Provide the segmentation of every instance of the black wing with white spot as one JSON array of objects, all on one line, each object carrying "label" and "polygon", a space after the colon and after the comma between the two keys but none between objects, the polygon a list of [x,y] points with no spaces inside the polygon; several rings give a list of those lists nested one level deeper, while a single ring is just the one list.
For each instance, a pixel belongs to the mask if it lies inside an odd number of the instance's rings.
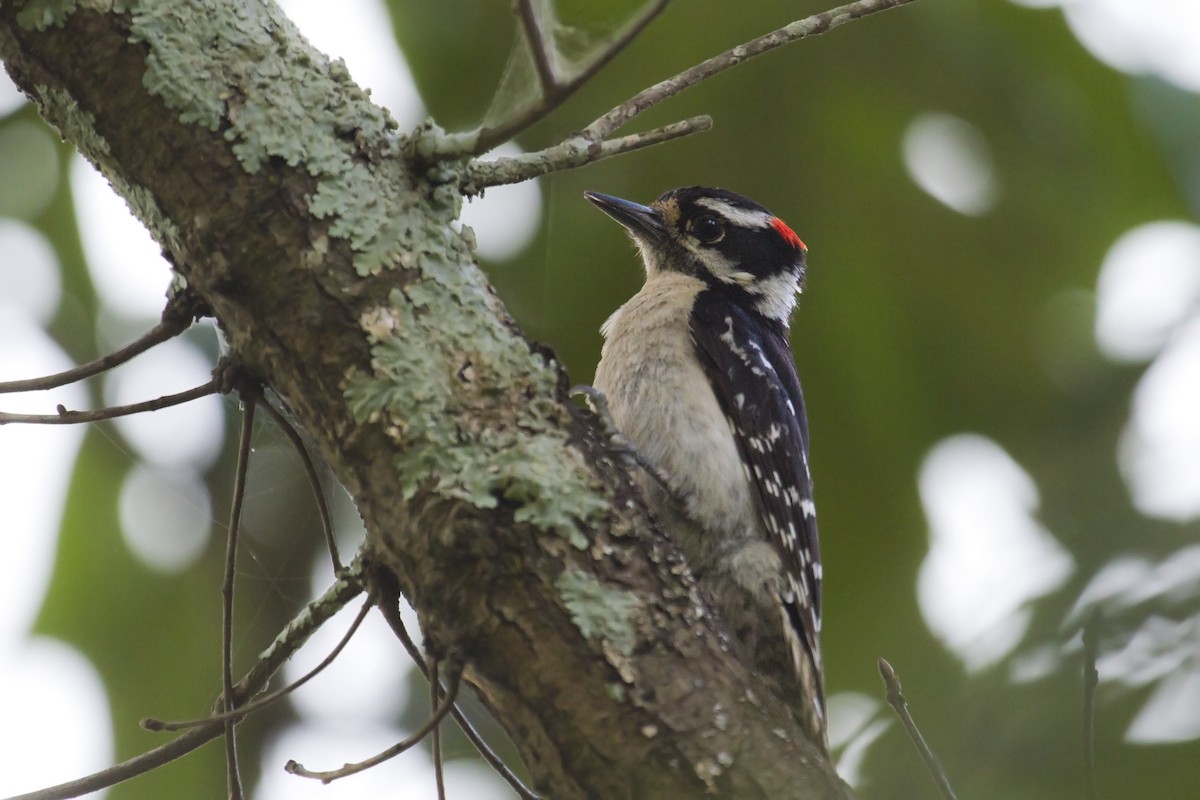
[{"label": "black wing with white spot", "polygon": [[760,513],[784,563],[789,582],[782,601],[795,637],[792,659],[799,678],[817,699],[817,713],[823,718],[823,679],[819,649],[821,569],[816,519],[808,461],[809,440],[805,407],[785,328],[733,302],[717,290],[709,289],[698,294],[691,314],[691,334],[699,358],[733,432],[756,495]]}]

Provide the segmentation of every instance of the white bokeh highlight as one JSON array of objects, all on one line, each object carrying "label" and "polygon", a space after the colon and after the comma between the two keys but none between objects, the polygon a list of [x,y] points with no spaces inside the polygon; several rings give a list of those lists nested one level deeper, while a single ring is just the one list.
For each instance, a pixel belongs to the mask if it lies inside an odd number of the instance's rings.
[{"label": "white bokeh highlight", "polygon": [[1200,545],[1190,545],[1177,551],[1160,563],[1154,564],[1143,558],[1131,556],[1123,556],[1108,563],[1095,574],[1080,595],[1067,621],[1076,624],[1081,622],[1089,610],[1098,606],[1107,609],[1112,615],[1124,609],[1158,598],[1167,601],[1182,600],[1192,596],[1200,585]]},{"label": "white bokeh highlight", "polygon": [[200,474],[193,470],[152,467],[139,463],[126,475],[121,488],[118,506],[121,530],[124,541],[136,558],[149,568],[165,574],[175,574],[193,565],[202,554],[208,542],[212,523],[212,508],[208,490]]},{"label": "white bokeh highlight", "polygon": [[[0,506],[3,510],[5,556],[0,563],[0,647],[26,635],[49,587],[59,526],[70,475],[85,430],[77,426],[35,426],[14,424],[0,427]],[[57,372],[72,366],[70,360],[36,322],[0,298],[0,380],[12,380]],[[0,395],[0,407],[9,412],[32,413],[54,413],[55,404],[61,403],[71,408],[87,408],[87,396],[80,386],[69,386],[53,392]]]},{"label": "white bokeh highlight", "polygon": [[984,136],[977,128],[961,118],[942,112],[927,112],[919,115],[911,121],[904,133],[902,143],[903,162],[912,180],[924,191],[951,209],[965,215],[978,216],[990,211],[997,200],[999,189],[990,148]]},{"label": "white bokeh highlight", "polygon": [[[188,467],[201,471],[211,466],[219,456],[224,436],[224,401],[220,396],[208,395],[187,403],[151,412],[122,417],[114,420],[118,430],[142,460],[164,467]],[[104,399],[107,406],[128,405],[191,389],[210,381],[213,365],[203,352],[186,340],[177,338],[163,343],[108,374],[105,383]]]},{"label": "white bokeh highlight", "polygon": [[1200,92],[1200,49],[1196,45],[1200,32],[1200,3],[1188,0],[1016,0],[1022,5],[1046,8],[1057,5],[1061,7],[1067,23],[1078,40],[1096,58],[1114,68],[1128,73],[1155,75],[1189,91]]},{"label": "white bokeh highlight", "polygon": [[853,787],[860,787],[862,783],[862,766],[870,747],[891,724],[891,720],[881,716],[882,702],[865,694],[853,692],[840,692],[830,696],[827,701],[829,742],[831,750],[836,754],[836,768],[840,777]]},{"label": "white bokeh highlight", "polygon": [[143,225],[131,214],[124,200],[117,195],[105,178],[80,155],[74,154],[70,161],[69,178],[80,234],[93,284],[101,302],[112,312],[124,317],[145,320],[158,320],[166,303],[166,292],[171,280],[170,266],[162,256],[160,248]]},{"label": "white bokeh highlight", "polygon": [[1200,666],[1193,660],[1180,664],[1180,668],[1163,677],[1127,729],[1125,739],[1130,743],[1147,745],[1183,742],[1200,738]]},{"label": "white bokeh highlight", "polygon": [[918,575],[918,603],[929,628],[961,659],[968,670],[983,669],[1011,653],[1022,639],[1031,619],[1027,603],[1060,587],[1074,571],[1073,559],[1035,518],[1040,499],[1034,481],[998,444],[982,436],[962,433],[944,440],[932,449],[920,467],[918,482],[921,501],[930,527],[930,547]]},{"label": "white bokeh highlight", "polygon": [[[0,770],[0,795],[7,796],[35,790],[97,771],[111,765],[114,754],[108,699],[102,679],[88,660],[72,647],[49,638],[37,637],[21,643],[18,648],[8,649],[0,642],[0,718],[0,750],[3,766]],[[102,798],[106,791],[86,795],[90,798]]]},{"label": "white bokeh highlight", "polygon": [[[0,506],[4,513],[4,558],[0,560],[0,721],[0,746],[4,767],[0,772],[0,797],[29,791],[107,766],[112,757],[111,722],[104,687],[90,663],[75,649],[48,638],[27,638],[51,581],[59,527],[70,477],[84,432],[82,427],[9,425],[0,428]],[[7,226],[7,242],[23,253],[20,261],[6,259],[0,268],[6,273],[19,263],[41,287],[0,294],[0,381],[56,373],[73,366],[67,356],[41,328],[59,288],[32,274],[45,268],[46,253],[23,228]],[[80,386],[73,385],[49,392],[2,395],[0,407],[10,412],[51,413],[58,402],[72,408],[87,408],[89,398]],[[0,282],[10,286],[11,276],[5,275]]]},{"label": "white bokeh highlight", "polygon": [[1097,343],[1104,354],[1117,362],[1139,362],[1151,359],[1165,346],[1173,331],[1200,308],[1200,227],[1183,221],[1158,221],[1135,227],[1116,240],[1104,257],[1097,283],[1095,332]]},{"label": "white bokeh highlight", "polygon": [[[528,246],[540,228],[543,200],[539,181],[535,179],[519,183],[489,188],[481,197],[474,197],[465,202],[461,214],[461,223],[474,231],[477,255],[492,261],[505,261],[517,255]],[[507,143],[493,150],[489,157],[514,157],[523,153],[515,144]]]},{"label": "white bokeh highlight", "polygon": [[1151,686],[1151,691],[1125,732],[1126,741],[1137,744],[1161,744],[1190,741],[1200,738],[1200,665],[1195,656],[1200,643],[1200,619],[1191,608],[1200,582],[1200,544],[1184,546],[1156,564],[1143,557],[1125,555],[1112,560],[1098,571],[1086,585],[1065,623],[1076,627],[1094,611],[1099,610],[1111,629],[1119,630],[1123,620],[1134,619],[1136,627],[1125,636],[1115,637],[1110,649],[1102,650],[1096,663],[1102,681],[1136,689]]},{"label": "white bokeh highlight", "polygon": [[[290,702],[306,722],[353,728],[360,724],[386,726],[398,716],[408,701],[408,673],[412,666],[399,641],[379,613],[370,613],[337,659],[310,682],[290,696]],[[352,603],[314,633],[311,639],[301,651],[284,665],[284,678],[289,683],[298,679],[315,667],[338,643],[359,611],[359,603]]]},{"label": "white bokeh highlight", "polygon": [[281,8],[315,47],[331,57],[342,58],[355,82],[371,91],[373,101],[387,107],[403,132],[411,129],[421,120],[425,112],[410,70],[394,38],[390,19],[383,3],[378,0],[345,0],[333,4],[325,0],[281,0]]},{"label": "white bokeh highlight", "polygon": [[25,96],[12,82],[5,70],[0,69],[0,117],[6,116],[22,107],[26,101]]},{"label": "white bokeh highlight", "polygon": [[1172,339],[1167,348],[1145,372],[1134,391],[1130,418],[1118,446],[1118,462],[1136,508],[1147,516],[1183,522],[1200,518],[1200,319],[1199,315],[1192,318]]},{"label": "white bokeh highlight", "polygon": [[11,306],[12,312],[26,315],[43,327],[48,324],[58,307],[62,291],[60,271],[57,255],[50,243],[42,233],[29,224],[10,218],[0,218],[0,305]]}]

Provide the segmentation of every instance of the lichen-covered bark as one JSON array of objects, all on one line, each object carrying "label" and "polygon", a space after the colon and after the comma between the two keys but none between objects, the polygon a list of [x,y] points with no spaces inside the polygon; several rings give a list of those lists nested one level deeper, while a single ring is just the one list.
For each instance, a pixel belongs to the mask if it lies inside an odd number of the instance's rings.
[{"label": "lichen-covered bark", "polygon": [[449,226],[459,210],[461,164],[418,168],[405,155],[407,142],[344,71],[307,45],[274,5],[229,0],[138,2],[0,1],[0,59],[48,120],[102,169],[158,239],[181,276],[210,304],[243,366],[278,394],[357,502],[368,529],[368,555],[374,568],[388,571],[417,609],[429,644],[442,657],[464,659],[467,674],[522,751],[538,788],[551,798],[840,797],[842,791],[827,761],[818,759],[776,702],[726,651],[718,623],[708,615],[675,550],[652,529],[625,475],[564,397],[562,368],[521,336],[474,263],[469,238]]}]

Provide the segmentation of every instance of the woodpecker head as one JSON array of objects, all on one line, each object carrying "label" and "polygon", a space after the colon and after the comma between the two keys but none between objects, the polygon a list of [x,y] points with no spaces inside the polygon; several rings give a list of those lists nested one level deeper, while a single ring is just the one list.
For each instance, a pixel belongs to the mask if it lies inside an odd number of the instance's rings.
[{"label": "woodpecker head", "polygon": [[626,228],[641,252],[648,276],[660,271],[674,271],[698,277],[715,290],[727,294],[766,317],[787,324],[804,281],[806,246],[787,224],[758,203],[735,193],[718,188],[686,187],[666,192],[649,206],[594,192],[585,192],[586,198]]}]

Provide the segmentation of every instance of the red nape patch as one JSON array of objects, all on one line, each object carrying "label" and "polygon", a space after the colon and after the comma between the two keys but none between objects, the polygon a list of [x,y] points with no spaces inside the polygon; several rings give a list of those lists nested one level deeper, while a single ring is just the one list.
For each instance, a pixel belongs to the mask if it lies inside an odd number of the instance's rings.
[{"label": "red nape patch", "polygon": [[784,240],[793,246],[801,250],[807,251],[807,247],[797,234],[780,218],[774,217],[771,221],[771,226]]}]

